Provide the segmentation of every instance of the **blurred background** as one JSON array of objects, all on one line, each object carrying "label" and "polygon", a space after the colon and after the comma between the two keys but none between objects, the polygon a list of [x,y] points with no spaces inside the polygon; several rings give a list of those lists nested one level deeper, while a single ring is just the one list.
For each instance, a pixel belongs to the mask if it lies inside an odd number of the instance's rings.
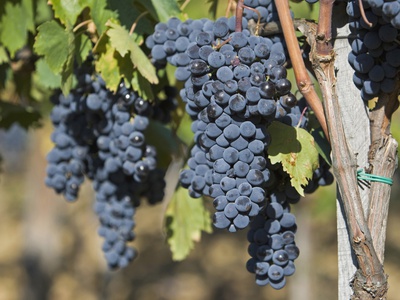
[{"label": "blurred background", "polygon": [[[42,128],[27,132],[16,126],[0,133],[0,152],[3,157],[3,168],[0,179],[0,300],[24,299],[28,300],[113,299],[161,300],[264,299],[294,299],[298,300],[337,299],[337,251],[335,193],[335,186],[319,188],[315,194],[306,197],[292,207],[298,223],[297,243],[301,251],[300,257],[296,260],[296,273],[287,279],[287,286],[278,292],[268,287],[259,287],[255,284],[253,275],[247,272],[245,265],[249,258],[245,231],[232,234],[226,231],[216,230],[211,234],[205,234],[185,261],[174,262],[165,239],[163,224],[164,205],[151,206],[145,205],[139,207],[136,217],[137,225],[135,231],[137,236],[132,245],[139,250],[139,257],[124,270],[108,272],[101,249],[102,240],[97,236],[98,221],[92,210],[93,195],[90,183],[86,181],[77,203],[68,203],[44,185],[46,163],[45,156],[52,146],[49,138],[52,128],[48,119],[44,119]],[[396,172],[388,223],[385,262],[385,268],[389,276],[389,299],[399,299],[400,289],[400,210],[400,176]],[[393,125],[394,133],[400,129],[398,122]]]}]

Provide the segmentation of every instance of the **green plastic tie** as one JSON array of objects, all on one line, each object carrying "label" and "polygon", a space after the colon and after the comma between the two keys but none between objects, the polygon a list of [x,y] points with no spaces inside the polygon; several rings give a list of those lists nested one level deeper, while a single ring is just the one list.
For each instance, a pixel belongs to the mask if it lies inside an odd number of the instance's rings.
[{"label": "green plastic tie", "polygon": [[393,180],[390,178],[385,177],[371,174],[365,173],[364,169],[361,169],[357,170],[357,179],[360,180],[366,180],[372,182],[378,182],[387,184],[391,185],[393,184]]}]

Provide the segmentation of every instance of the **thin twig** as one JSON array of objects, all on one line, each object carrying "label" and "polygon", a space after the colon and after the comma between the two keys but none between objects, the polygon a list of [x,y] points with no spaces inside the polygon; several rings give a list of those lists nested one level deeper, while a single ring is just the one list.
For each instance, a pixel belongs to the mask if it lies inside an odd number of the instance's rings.
[{"label": "thin twig", "polygon": [[77,30],[90,23],[94,21],[90,19],[88,20],[86,20],[80,23],[73,28],[73,29],[74,34]]},{"label": "thin twig", "polygon": [[370,27],[372,27],[373,24],[368,20],[365,14],[365,12],[362,0],[360,0],[358,1],[361,15],[365,23]]},{"label": "thin twig", "polygon": [[190,2],[192,0],[187,0],[181,5],[180,10],[183,11]]},{"label": "thin twig", "polygon": [[248,9],[257,13],[258,17],[258,18],[255,29],[254,34],[255,35],[259,35],[260,26],[261,18],[261,14],[257,9],[244,5],[242,6],[246,9]]},{"label": "thin twig", "polygon": [[146,11],[142,13],[136,18],[136,19],[134,23],[133,23],[129,32],[129,35],[132,35],[137,25],[137,24],[142,17],[149,13],[150,12]]},{"label": "thin twig", "polygon": [[225,17],[229,17],[232,6],[234,2],[234,0],[228,0],[228,2],[225,13]]}]

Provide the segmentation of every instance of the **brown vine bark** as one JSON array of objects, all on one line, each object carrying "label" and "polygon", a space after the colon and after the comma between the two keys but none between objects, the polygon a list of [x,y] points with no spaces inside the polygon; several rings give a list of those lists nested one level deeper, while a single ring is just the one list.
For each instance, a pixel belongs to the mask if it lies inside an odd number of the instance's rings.
[{"label": "brown vine bark", "polygon": [[[369,153],[369,167],[367,171],[375,175],[392,178],[397,166],[397,154],[398,144],[396,140],[391,136],[390,132],[391,118],[393,113],[397,110],[399,103],[397,95],[400,88],[399,83],[394,92],[390,95],[382,95],[377,102],[376,107],[370,112],[371,142]],[[382,264],[384,261],[384,256],[386,232],[386,226],[388,215],[389,203],[391,187],[387,184],[372,182],[370,188],[368,215],[368,223],[376,250]]]},{"label": "brown vine bark", "polygon": [[334,66],[335,54],[332,50],[331,31],[331,23],[326,20],[331,20],[333,1],[329,0],[320,1],[320,20],[325,20],[316,28],[315,24],[306,23],[303,27],[303,32],[312,48],[311,60],[324,97],[324,107],[332,149],[333,171],[338,184],[346,217],[351,245],[357,259],[358,269],[352,282],[353,292],[352,299],[386,299],[387,291],[387,278],[380,260],[375,250],[372,238],[363,209],[357,183],[356,168],[357,168],[355,155],[347,143],[337,99],[335,72]]}]

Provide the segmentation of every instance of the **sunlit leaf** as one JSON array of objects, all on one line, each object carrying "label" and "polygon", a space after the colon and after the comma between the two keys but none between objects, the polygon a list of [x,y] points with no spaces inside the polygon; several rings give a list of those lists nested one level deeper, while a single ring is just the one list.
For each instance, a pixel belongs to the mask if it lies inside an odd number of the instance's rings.
[{"label": "sunlit leaf", "polygon": [[168,206],[166,213],[166,220],[167,240],[172,253],[173,259],[179,261],[185,259],[194,247],[194,242],[200,240],[201,236],[201,231],[211,232],[211,219],[208,211],[204,207],[202,198],[194,199],[189,196],[187,190],[181,187],[179,187],[176,191],[171,201]]},{"label": "sunlit leaf", "polygon": [[146,55],[135,41],[135,37],[128,32],[125,28],[119,25],[112,22],[108,22],[108,26],[111,27],[107,32],[107,34],[110,38],[111,45],[124,57],[128,52],[134,67],[137,68],[141,75],[147,79],[150,83],[154,84],[158,83],[158,78],[154,67]]},{"label": "sunlit leaf", "polygon": [[306,186],[308,182],[312,177],[319,164],[319,156],[313,137],[305,130],[301,128],[289,126],[280,122],[274,121],[268,128],[271,138],[271,142],[268,149],[269,158],[272,164],[281,163],[285,172],[289,173],[291,180],[291,184],[297,191],[300,195],[304,196],[304,190],[303,186]]}]

